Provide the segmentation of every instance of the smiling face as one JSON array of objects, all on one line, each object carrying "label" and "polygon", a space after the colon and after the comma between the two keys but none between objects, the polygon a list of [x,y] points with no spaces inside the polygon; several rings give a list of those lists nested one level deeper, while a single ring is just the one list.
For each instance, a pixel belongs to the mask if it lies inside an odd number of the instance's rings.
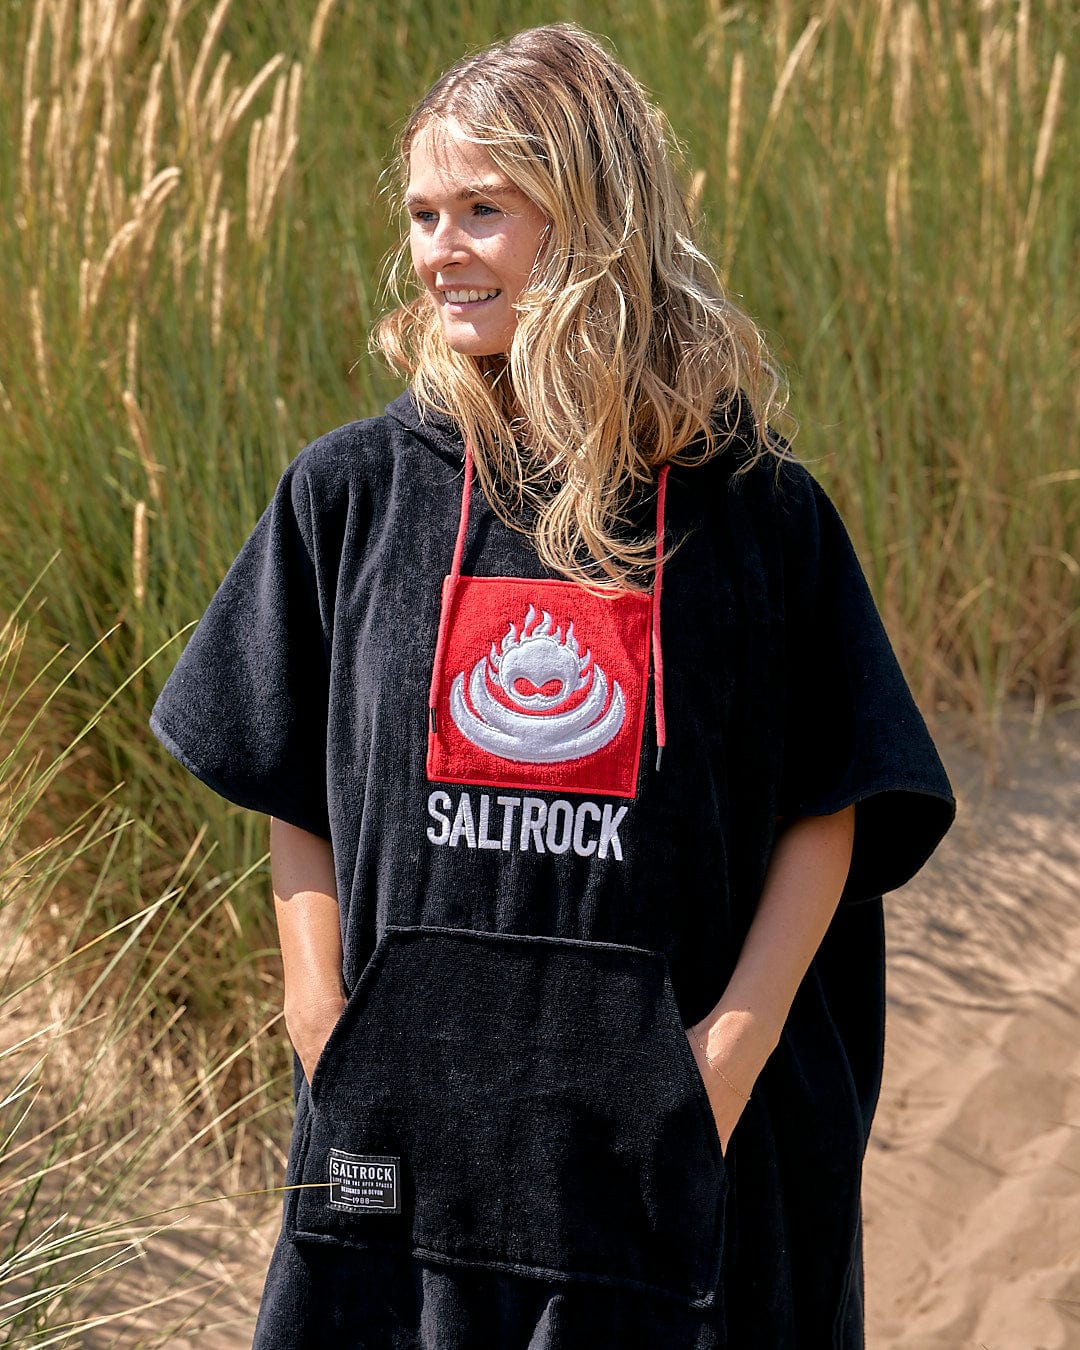
[{"label": "smiling face", "polygon": [[410,246],[413,265],[433,304],[448,345],[460,354],[478,357],[504,353],[509,349],[518,318],[513,304],[528,281],[545,237],[547,221],[541,209],[500,171],[485,148],[468,140],[451,124],[430,125],[418,132],[409,151],[409,178],[405,200],[410,219]]}]

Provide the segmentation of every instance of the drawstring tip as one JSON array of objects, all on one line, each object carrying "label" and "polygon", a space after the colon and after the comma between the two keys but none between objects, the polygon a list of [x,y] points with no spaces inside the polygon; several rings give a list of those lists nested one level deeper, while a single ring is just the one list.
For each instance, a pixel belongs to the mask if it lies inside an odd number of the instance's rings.
[{"label": "drawstring tip", "polygon": [[430,726],[431,734],[433,735],[437,734],[436,710],[433,705],[429,710]]},{"label": "drawstring tip", "polygon": [[656,771],[659,771],[661,763],[661,759],[663,751],[663,745],[658,745],[657,750],[656,762],[655,767]]}]

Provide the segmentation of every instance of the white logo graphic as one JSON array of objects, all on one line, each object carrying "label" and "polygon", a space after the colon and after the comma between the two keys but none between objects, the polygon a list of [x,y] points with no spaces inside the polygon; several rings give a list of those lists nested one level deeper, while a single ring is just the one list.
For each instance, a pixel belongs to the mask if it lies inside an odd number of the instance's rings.
[{"label": "white logo graphic", "polygon": [[564,637],[545,610],[538,623],[534,606],[530,605],[520,632],[513,622],[498,648],[492,643],[490,653],[476,662],[468,676],[467,702],[465,671],[454,677],[449,706],[455,724],[470,742],[489,753],[520,762],[549,763],[582,758],[607,745],[619,732],[625,717],[625,700],[618,680],[610,682],[588,649],[583,657],[571,622]]}]

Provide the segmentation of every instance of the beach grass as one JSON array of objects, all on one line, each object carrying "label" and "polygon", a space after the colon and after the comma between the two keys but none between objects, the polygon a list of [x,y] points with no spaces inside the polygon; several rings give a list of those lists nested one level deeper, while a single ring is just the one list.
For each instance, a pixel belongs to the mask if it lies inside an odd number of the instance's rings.
[{"label": "beach grass", "polygon": [[251,1192],[278,1188],[279,1102],[286,1088],[262,1059],[279,1012],[234,1009],[232,1032],[218,1041],[177,993],[190,980],[194,933],[248,880],[245,874],[219,886],[205,829],[151,882],[127,897],[127,918],[102,920],[100,904],[140,878],[125,862],[136,835],[152,843],[151,823],[132,816],[115,794],[107,794],[51,837],[43,837],[36,819],[53,788],[74,770],[95,718],[55,753],[42,751],[39,728],[78,670],[97,654],[92,648],[76,659],[65,649],[27,677],[27,635],[34,623],[30,592],[0,628],[0,1111],[0,1346],[166,1345],[189,1324],[207,1326],[221,1320],[221,1254],[241,1243],[268,1200]]},{"label": "beach grass", "polygon": [[[153,1045],[161,1006],[184,1007],[186,1065],[202,1078],[203,1110],[231,1124],[212,1140],[234,1183],[271,1184],[280,1158],[271,1131],[232,1123],[275,1118],[288,1078],[266,867],[266,823],[194,783],[159,747],[145,724],[154,696],[289,460],[322,430],[379,411],[398,387],[366,349],[381,304],[382,261],[398,235],[383,192],[395,133],[415,96],[460,52],[530,24],[566,17],[604,34],[665,108],[681,139],[704,239],[733,291],[767,330],[789,372],[799,452],[837,500],[908,675],[926,713],[962,713],[992,752],[1002,719],[1018,705],[1036,719],[1080,699],[1080,107],[1080,23],[1069,7],[1043,0],[947,5],[940,0],[568,3],[306,0],[279,8],[219,0],[31,0],[0,9],[0,313],[0,437],[6,501],[0,533],[0,612],[14,615],[34,588],[18,643],[27,712],[45,704],[37,673],[63,650],[83,652],[30,730],[28,746],[61,766],[19,827],[24,847],[52,846],[43,898],[19,901],[28,916],[54,905],[76,941],[136,963],[125,996],[135,1000],[121,1034]],[[52,962],[77,1024],[96,1018],[97,966],[67,955]],[[220,1075],[208,1072],[212,1045],[247,1047]],[[21,947],[51,951],[34,921],[22,926]],[[116,1200],[109,1218],[136,1212],[132,1199]]]}]

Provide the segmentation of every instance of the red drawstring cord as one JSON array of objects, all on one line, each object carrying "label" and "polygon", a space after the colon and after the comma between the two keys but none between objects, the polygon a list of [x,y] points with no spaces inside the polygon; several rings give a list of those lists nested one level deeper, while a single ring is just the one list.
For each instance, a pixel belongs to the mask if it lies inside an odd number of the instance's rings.
[{"label": "red drawstring cord", "polygon": [[453,602],[461,570],[467,526],[473,474],[473,458],[471,441],[467,440],[465,447],[464,481],[462,493],[460,516],[450,574],[446,580],[429,694],[429,714],[432,734],[437,732],[436,714],[437,684],[442,661]]},{"label": "red drawstring cord", "polygon": [[656,516],[656,553],[655,574],[652,601],[652,646],[654,670],[654,713],[657,747],[656,769],[659,770],[663,749],[666,743],[666,730],[663,685],[663,666],[660,627],[660,613],[663,567],[665,499],[669,465],[665,464],[659,470]]},{"label": "red drawstring cord", "polygon": [[[663,666],[660,627],[660,613],[663,567],[665,500],[669,464],[659,470],[656,515],[656,530],[655,575],[651,608],[651,631],[654,672],[654,711],[657,747],[656,769],[659,770],[666,737],[663,684]],[[436,712],[437,687],[455,593],[461,570],[466,535],[473,474],[473,458],[471,441],[466,441],[464,475],[459,523],[450,573],[446,581],[429,693],[429,716],[432,734],[437,733]]]}]

